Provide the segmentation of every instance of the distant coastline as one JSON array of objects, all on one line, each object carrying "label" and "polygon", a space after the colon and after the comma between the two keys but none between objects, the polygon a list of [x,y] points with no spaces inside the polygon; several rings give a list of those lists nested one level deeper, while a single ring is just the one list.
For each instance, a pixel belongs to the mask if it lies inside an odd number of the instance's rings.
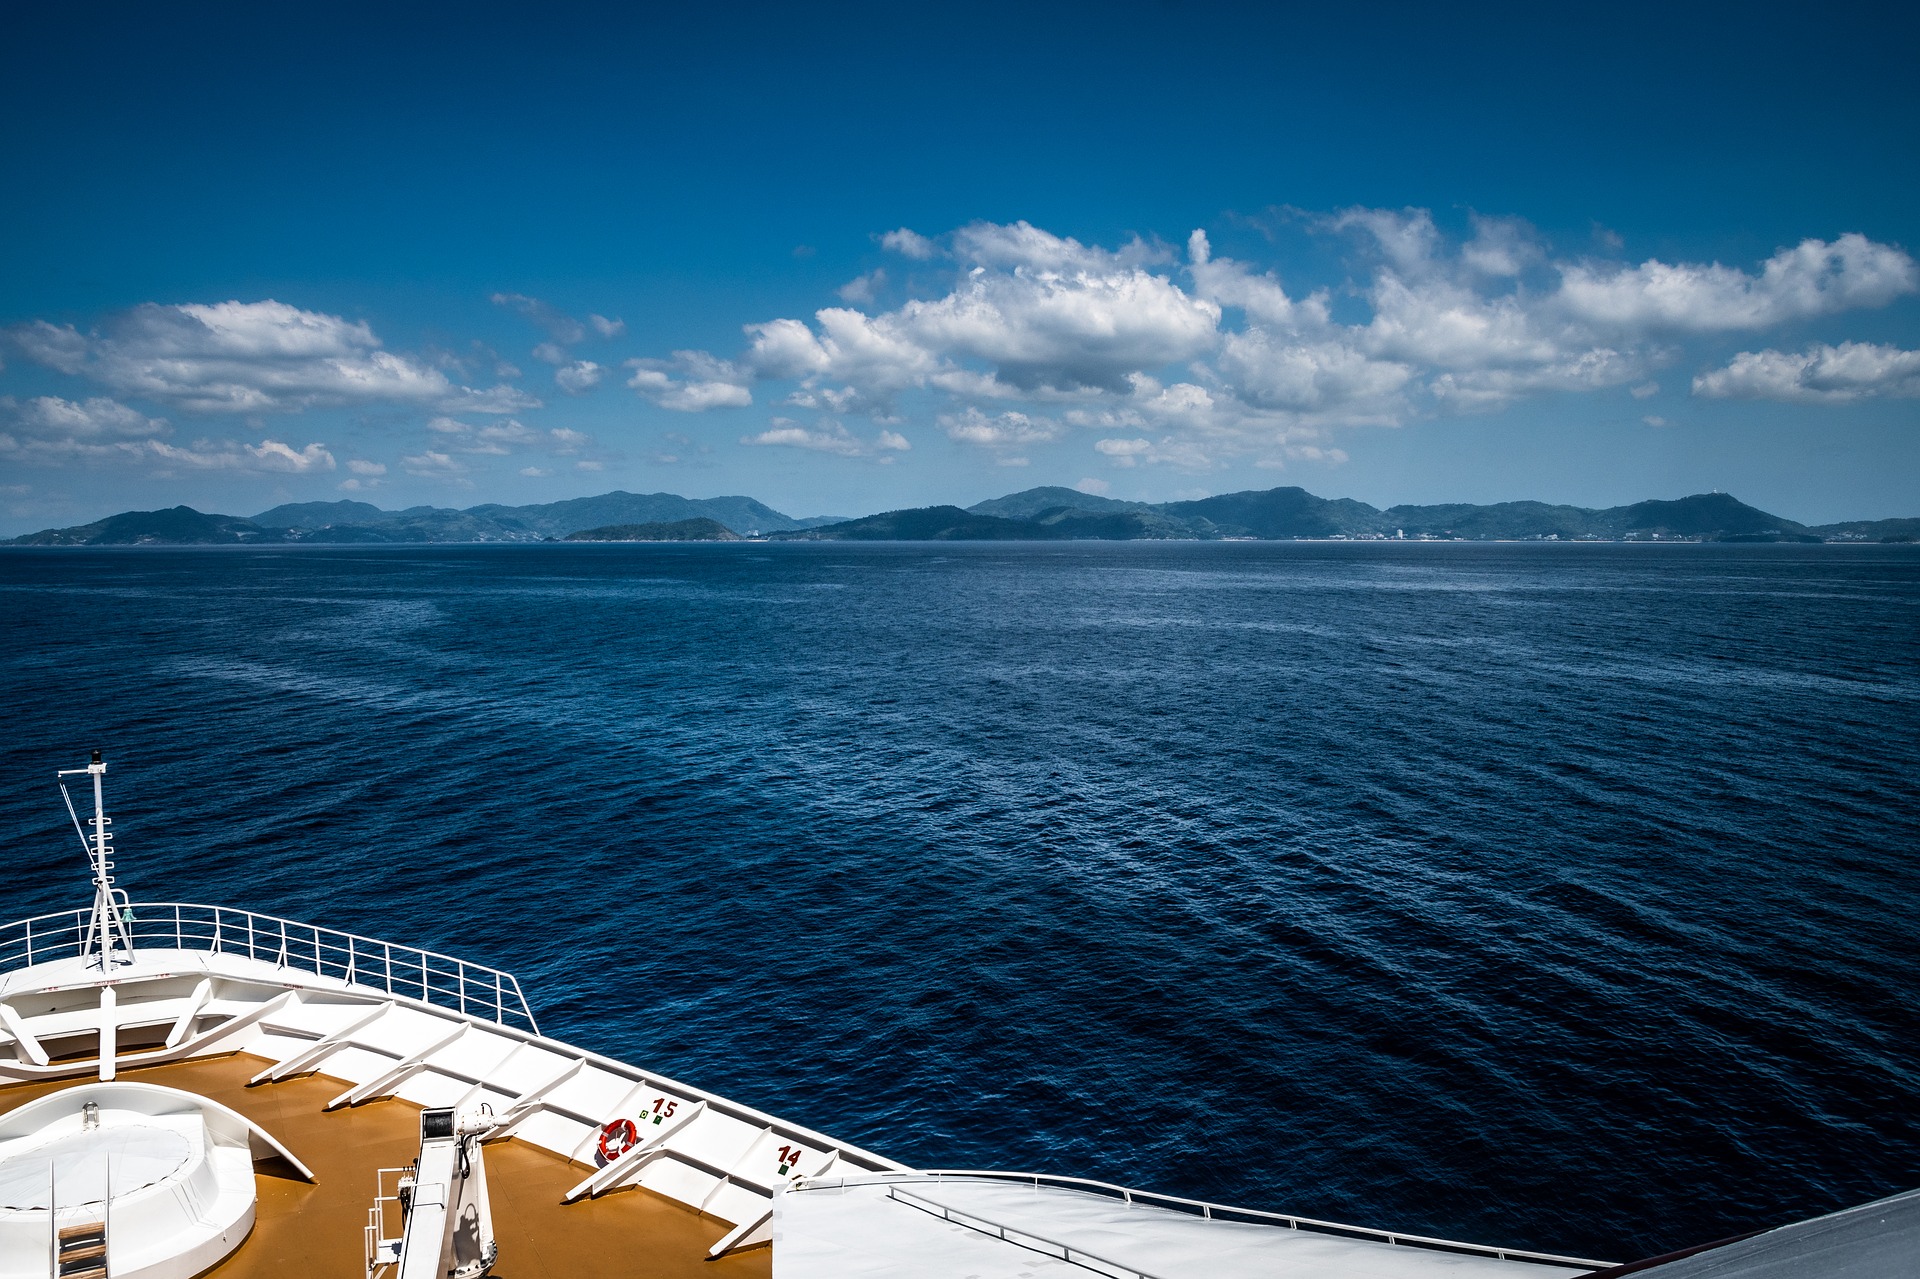
[{"label": "distant coastline", "polygon": [[614,493],[518,508],[492,504],[460,509],[419,506],[391,512],[361,501],[286,504],[250,517],[202,513],[190,507],[116,514],[94,523],[33,533],[0,544],[18,546],[372,545],[646,541],[914,541],[1221,540],[1912,543],[1920,539],[1920,517],[1809,526],[1754,508],[1724,492],[1597,509],[1523,501],[1492,504],[1403,505],[1382,509],[1351,499],[1326,499],[1291,486],[1160,504],[1121,501],[1054,486],[1029,489],[968,507],[940,506],[895,510],[857,518],[789,516],[742,495],[695,500],[673,494]]}]

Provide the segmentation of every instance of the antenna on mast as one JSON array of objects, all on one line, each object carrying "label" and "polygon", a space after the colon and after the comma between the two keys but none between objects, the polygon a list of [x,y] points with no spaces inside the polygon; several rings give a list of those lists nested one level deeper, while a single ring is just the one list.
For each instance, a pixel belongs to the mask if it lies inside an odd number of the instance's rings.
[{"label": "antenna on mast", "polygon": [[100,750],[94,750],[87,768],[59,771],[56,776],[89,775],[93,783],[94,815],[89,822],[93,829],[91,839],[83,828],[64,780],[59,783],[76,828],[88,852],[92,868],[95,893],[91,916],[81,948],[82,960],[99,965],[104,972],[117,963],[132,963],[134,946],[127,922],[129,900],[125,891],[114,888],[110,824],[104,808],[103,782],[106,769]]}]

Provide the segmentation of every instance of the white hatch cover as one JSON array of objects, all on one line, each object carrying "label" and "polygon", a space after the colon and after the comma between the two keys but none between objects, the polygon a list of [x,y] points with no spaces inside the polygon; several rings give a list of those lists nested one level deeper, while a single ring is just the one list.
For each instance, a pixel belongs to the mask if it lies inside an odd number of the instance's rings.
[{"label": "white hatch cover", "polygon": [[166,1127],[131,1124],[69,1134],[0,1158],[0,1208],[46,1210],[52,1192],[63,1210],[104,1203],[110,1190],[116,1196],[126,1196],[175,1175],[193,1158],[196,1143],[187,1133]]}]

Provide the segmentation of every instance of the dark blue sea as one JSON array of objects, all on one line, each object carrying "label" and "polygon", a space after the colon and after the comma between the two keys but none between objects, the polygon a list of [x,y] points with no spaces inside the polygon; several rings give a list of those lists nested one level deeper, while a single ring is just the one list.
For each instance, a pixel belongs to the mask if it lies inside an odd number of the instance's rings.
[{"label": "dark blue sea", "polygon": [[226,903],[442,950],[517,972],[547,1033],[673,1075],[917,1165],[1048,1170],[1333,1219],[1624,1260],[1920,1186],[1920,551],[1909,547],[1138,544],[584,546],[0,552],[0,916],[84,905],[87,875],[52,776],[104,749],[123,885],[138,899]]}]

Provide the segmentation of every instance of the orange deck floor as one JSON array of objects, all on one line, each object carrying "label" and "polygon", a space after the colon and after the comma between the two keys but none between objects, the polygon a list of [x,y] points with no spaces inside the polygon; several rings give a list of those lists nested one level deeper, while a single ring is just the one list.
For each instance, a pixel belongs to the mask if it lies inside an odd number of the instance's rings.
[{"label": "orange deck floor", "polygon": [[[121,1072],[123,1080],[157,1083],[199,1094],[238,1110],[273,1134],[315,1172],[315,1184],[275,1175],[271,1164],[257,1168],[257,1219],[249,1239],[206,1275],[219,1279],[364,1279],[364,1229],[375,1192],[375,1170],[409,1164],[418,1153],[419,1107],[389,1099],[327,1113],[321,1108],[347,1085],[314,1075],[248,1088],[245,1082],[266,1063],[256,1057],[236,1055]],[[502,1279],[769,1279],[772,1251],[764,1246],[709,1263],[707,1249],[730,1228],[728,1224],[645,1190],[631,1189],[563,1206],[559,1199],[588,1171],[542,1149],[512,1139],[484,1147],[499,1257],[491,1274]],[[0,1114],[45,1094],[88,1082],[85,1078],[0,1087]]]}]

